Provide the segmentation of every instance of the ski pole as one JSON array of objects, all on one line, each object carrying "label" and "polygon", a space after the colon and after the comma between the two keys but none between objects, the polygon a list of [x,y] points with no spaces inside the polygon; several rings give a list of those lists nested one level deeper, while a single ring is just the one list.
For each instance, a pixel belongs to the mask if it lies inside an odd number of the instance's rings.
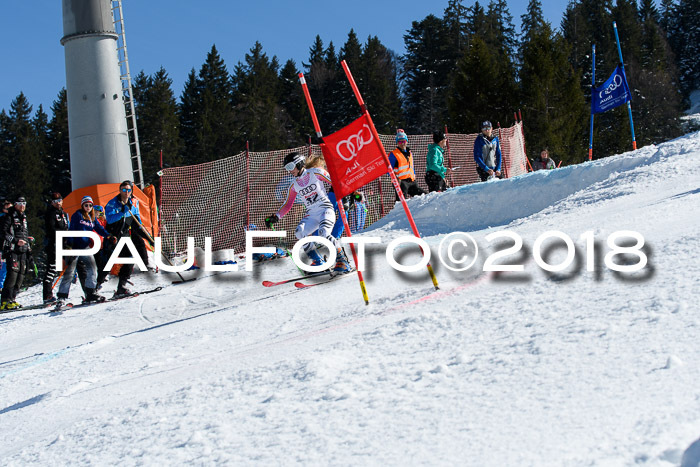
[{"label": "ski pole", "polygon": [[[155,240],[153,238],[148,232],[140,221],[137,217],[132,215],[132,217],[137,223],[143,233],[144,233],[151,244],[155,244]],[[167,262],[170,266],[174,266],[174,265],[167,256],[163,252],[161,248],[161,255]],[[187,282],[184,278],[180,273],[176,271],[176,273],[180,278],[183,282]]]},{"label": "ski pole", "polygon": [[[293,264],[297,267],[301,274],[306,274],[306,271],[304,271],[295,263],[291,253],[286,248],[282,246],[281,240],[278,240],[278,247],[281,247],[285,252],[292,260]],[[276,230],[273,225],[270,225],[270,227],[273,231],[277,231]]]}]

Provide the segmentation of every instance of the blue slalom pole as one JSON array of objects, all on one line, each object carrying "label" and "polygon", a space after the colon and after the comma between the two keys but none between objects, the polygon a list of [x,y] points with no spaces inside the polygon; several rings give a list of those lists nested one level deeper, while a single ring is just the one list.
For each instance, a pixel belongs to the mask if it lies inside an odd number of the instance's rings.
[{"label": "blue slalom pole", "polygon": [[[627,104],[631,130],[632,140],[633,146],[633,150],[637,149],[632,113],[631,108],[631,104],[628,100]],[[620,63],[623,72],[624,74],[624,66],[621,49],[618,33],[616,22],[613,22],[614,31],[617,45]]]},{"label": "blue slalom pole", "polygon": [[588,161],[592,160],[593,148],[592,149],[593,139],[594,116],[593,109],[593,94],[595,87],[595,44],[593,44],[592,49],[592,74],[591,97],[591,106],[590,129],[589,144],[588,157]]}]

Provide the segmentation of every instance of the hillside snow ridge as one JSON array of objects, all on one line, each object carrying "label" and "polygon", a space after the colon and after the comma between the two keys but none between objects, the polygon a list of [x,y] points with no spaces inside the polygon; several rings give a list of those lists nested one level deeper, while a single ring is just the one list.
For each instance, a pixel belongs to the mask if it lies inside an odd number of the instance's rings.
[{"label": "hillside snow ridge", "polygon": [[[653,466],[698,465],[700,429],[700,348],[698,344],[700,285],[700,133],[585,164],[494,182],[466,186],[409,200],[418,227],[434,254],[447,233],[468,231],[479,244],[481,258],[472,270],[455,274],[433,259],[441,290],[435,291],[426,273],[399,274],[387,265],[382,248],[371,249],[365,276],[371,305],[364,306],[356,277],[301,291],[290,285],[262,288],[262,280],[280,280],[298,274],[288,259],[257,265],[255,273],[231,272],[172,287],[170,275],[134,275],[136,291],[166,284],[161,292],[121,301],[66,311],[56,316],[38,310],[0,314],[0,458],[4,466],[61,465],[307,464],[524,466],[635,465]],[[634,230],[643,236],[650,265],[638,274],[616,274],[603,264],[609,235],[620,230]],[[566,233],[577,244],[575,264],[561,273],[545,274],[532,259],[535,239],[551,229]],[[526,265],[523,273],[494,275],[481,272],[484,258],[492,252],[487,236],[499,230],[513,231],[523,239],[524,250],[503,260]],[[384,245],[410,231],[399,205],[364,235],[381,236]],[[592,230],[598,246],[595,271],[586,271],[586,244],[579,236]],[[34,288],[19,297],[26,305],[40,301],[40,289]],[[552,247],[547,258],[552,265],[562,259],[564,250]],[[415,261],[416,253],[408,247],[403,261]],[[115,288],[114,280],[106,285],[106,295]]]}]

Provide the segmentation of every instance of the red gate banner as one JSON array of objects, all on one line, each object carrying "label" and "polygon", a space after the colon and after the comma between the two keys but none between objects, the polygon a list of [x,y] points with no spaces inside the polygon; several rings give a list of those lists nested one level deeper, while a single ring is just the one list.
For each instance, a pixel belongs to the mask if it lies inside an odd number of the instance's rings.
[{"label": "red gate banner", "polygon": [[387,173],[388,168],[384,160],[383,154],[378,149],[383,147],[380,141],[375,141],[374,133],[371,129],[371,121],[364,115],[339,131],[323,138],[324,142],[321,146],[330,177],[338,200]]}]

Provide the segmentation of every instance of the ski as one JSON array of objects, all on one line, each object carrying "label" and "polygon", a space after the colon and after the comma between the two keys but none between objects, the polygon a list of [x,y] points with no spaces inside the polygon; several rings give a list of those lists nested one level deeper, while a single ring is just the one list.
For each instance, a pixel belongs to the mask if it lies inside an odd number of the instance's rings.
[{"label": "ski", "polygon": [[294,286],[299,289],[304,289],[321,285],[326,284],[336,279],[353,275],[356,271],[353,270],[347,273],[330,276],[327,280],[310,284],[306,284],[301,282],[295,282]]},{"label": "ski", "polygon": [[52,303],[46,304],[42,303],[40,304],[33,305],[27,306],[22,306],[15,308],[7,310],[0,310],[0,314],[4,314],[9,313],[20,311],[26,311],[38,309],[48,308],[54,304]]},{"label": "ski", "polygon": [[72,309],[85,307],[102,304],[104,303],[113,302],[125,299],[137,297],[141,295],[152,293],[162,290],[163,288],[161,285],[152,289],[144,291],[136,292],[130,294],[117,297],[114,297],[100,301],[83,302],[79,304],[65,303],[59,307],[55,307],[50,311],[53,313],[60,313],[63,308],[70,308]]},{"label": "ski", "polygon": [[272,287],[292,282],[310,278],[329,275],[331,273],[328,271],[321,271],[314,273],[310,273],[307,275],[284,280],[275,282],[271,281],[262,281],[262,285],[266,287]]}]

